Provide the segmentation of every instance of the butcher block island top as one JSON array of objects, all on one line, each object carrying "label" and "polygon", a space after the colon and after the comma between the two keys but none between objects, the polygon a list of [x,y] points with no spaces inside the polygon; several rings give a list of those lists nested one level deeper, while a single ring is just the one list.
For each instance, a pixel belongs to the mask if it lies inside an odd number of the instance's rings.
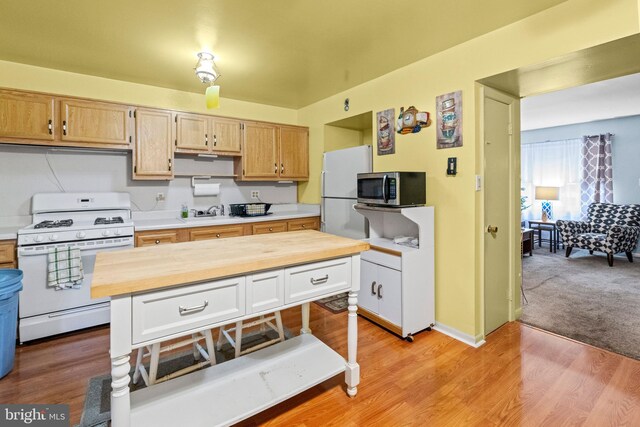
[{"label": "butcher block island top", "polygon": [[97,253],[91,289],[91,298],[97,298],[143,292],[195,282],[239,275],[247,273],[357,254],[370,248],[368,243],[316,231],[310,230],[292,232],[256,235],[180,243],[109,252]]}]

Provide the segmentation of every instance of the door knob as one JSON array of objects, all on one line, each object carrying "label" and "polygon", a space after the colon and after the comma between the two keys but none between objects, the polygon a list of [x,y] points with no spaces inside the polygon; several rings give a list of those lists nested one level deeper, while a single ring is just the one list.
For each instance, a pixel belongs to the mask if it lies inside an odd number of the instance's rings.
[{"label": "door knob", "polygon": [[489,225],[487,228],[487,232],[494,234],[498,232],[498,227],[496,226]]}]

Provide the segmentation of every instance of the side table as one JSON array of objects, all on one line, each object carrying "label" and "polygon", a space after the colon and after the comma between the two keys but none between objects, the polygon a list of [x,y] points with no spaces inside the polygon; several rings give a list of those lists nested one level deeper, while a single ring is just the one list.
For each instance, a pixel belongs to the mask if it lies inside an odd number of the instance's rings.
[{"label": "side table", "polygon": [[521,256],[524,256],[525,253],[528,253],[530,257],[533,255],[534,239],[534,230],[529,228],[521,229]]},{"label": "side table", "polygon": [[[553,220],[541,221],[543,220],[528,220],[529,228],[533,230],[538,232],[538,244],[540,248],[543,241],[548,241],[550,245],[550,251],[555,253],[559,245],[559,233],[556,226],[556,222]],[[549,231],[549,239],[543,239],[542,234],[543,231]]]}]

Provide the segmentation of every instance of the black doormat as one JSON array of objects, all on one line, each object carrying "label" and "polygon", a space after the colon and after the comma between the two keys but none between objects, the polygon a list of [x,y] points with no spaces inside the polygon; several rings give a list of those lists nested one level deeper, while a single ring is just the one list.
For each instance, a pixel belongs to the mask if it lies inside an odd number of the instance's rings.
[{"label": "black doormat", "polygon": [[[111,375],[105,375],[91,378],[88,384],[84,407],[79,427],[107,427],[110,419],[110,409]],[[160,361],[158,368],[158,378],[185,367],[195,364],[193,353],[188,351]],[[243,348],[253,346],[265,341],[277,338],[277,333],[269,328],[264,336],[257,330],[242,336]],[[227,341],[219,351],[215,350],[216,364],[223,363],[234,358],[235,351]],[[129,383],[130,390],[134,392],[145,387],[143,380],[139,379],[137,384]],[[132,368],[129,375],[132,376],[135,365],[136,350],[131,355]],[[289,339],[293,336],[288,329],[284,327],[285,339]]]},{"label": "black doormat", "polygon": [[339,313],[347,310],[348,306],[348,292],[347,292],[325,298],[314,301],[317,304],[333,313]]}]

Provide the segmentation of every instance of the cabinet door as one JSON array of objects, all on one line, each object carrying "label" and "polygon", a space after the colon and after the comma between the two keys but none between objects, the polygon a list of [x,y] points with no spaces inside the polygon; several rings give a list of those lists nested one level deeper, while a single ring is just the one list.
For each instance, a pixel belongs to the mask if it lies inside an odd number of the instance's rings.
[{"label": "cabinet door", "polygon": [[212,127],[211,133],[213,136],[213,142],[211,148],[212,151],[221,153],[222,154],[235,154],[240,155],[241,149],[241,141],[242,137],[241,128],[241,122],[237,120],[219,118],[215,118],[211,121]]},{"label": "cabinet door", "polygon": [[379,304],[378,309],[378,315],[388,320],[395,325],[402,326],[401,284],[402,276],[400,271],[395,270],[382,266],[378,266],[378,300]]},{"label": "cabinet door", "polygon": [[192,241],[212,239],[219,238],[236,237],[244,235],[244,231],[243,226],[239,225],[240,226],[226,226],[204,227],[199,228],[190,230],[189,234],[190,236],[189,240]]},{"label": "cabinet door", "polygon": [[282,232],[287,232],[287,221],[282,221],[280,222],[258,223],[252,225],[252,234],[262,234]]},{"label": "cabinet door", "polygon": [[60,122],[62,131],[61,140],[68,142],[79,142],[89,144],[121,146],[130,147],[130,115],[132,111],[131,107],[116,104],[88,101],[62,99],[60,103]]},{"label": "cabinet door", "polygon": [[280,178],[289,179],[308,179],[309,175],[309,163],[308,130],[303,128],[280,126],[279,157],[280,165],[279,174]]},{"label": "cabinet door", "polygon": [[377,270],[378,266],[375,264],[362,260],[361,263],[361,279],[360,290],[357,297],[358,302],[358,306],[367,310],[374,314],[378,314],[378,300],[377,296],[378,274]]},{"label": "cabinet door", "polygon": [[162,110],[138,109],[136,112],[136,137],[135,154],[134,179],[169,179],[173,178],[173,174],[172,117],[172,113]]},{"label": "cabinet door", "polygon": [[161,230],[163,231],[151,232],[142,232],[136,233],[135,238],[135,246],[138,247],[159,245],[160,244],[174,243],[178,242],[178,235],[176,231],[168,230]]},{"label": "cabinet door", "polygon": [[275,125],[255,123],[244,123],[243,141],[242,172],[242,177],[252,179],[277,179],[279,170],[278,166],[277,135]]},{"label": "cabinet door", "polygon": [[0,137],[6,137],[31,139],[53,141],[55,136],[54,121],[54,98],[51,96],[8,91],[0,91]]},{"label": "cabinet door", "polygon": [[0,241],[0,263],[4,264],[5,263],[13,263],[15,260],[15,240],[9,240],[5,241]]},{"label": "cabinet door", "polygon": [[203,116],[188,114],[176,114],[176,151],[199,152],[205,152],[209,151],[209,118]]}]

